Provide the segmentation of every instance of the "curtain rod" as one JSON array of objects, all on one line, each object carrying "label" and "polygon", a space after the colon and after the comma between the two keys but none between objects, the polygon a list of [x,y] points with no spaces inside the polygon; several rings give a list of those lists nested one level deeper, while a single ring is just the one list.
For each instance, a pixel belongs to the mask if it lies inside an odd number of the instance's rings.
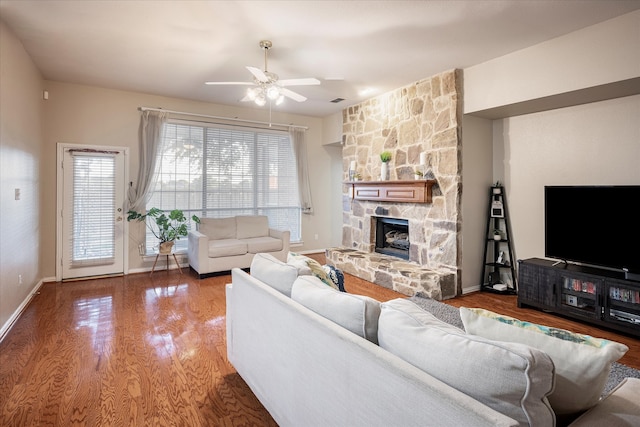
[{"label": "curtain rod", "polygon": [[255,124],[266,125],[271,126],[290,127],[303,129],[307,130],[309,127],[296,125],[265,122],[250,120],[217,116],[177,111],[158,108],[144,107],[139,107],[138,110],[141,111],[156,111],[189,116],[208,118],[212,119],[232,121]]}]

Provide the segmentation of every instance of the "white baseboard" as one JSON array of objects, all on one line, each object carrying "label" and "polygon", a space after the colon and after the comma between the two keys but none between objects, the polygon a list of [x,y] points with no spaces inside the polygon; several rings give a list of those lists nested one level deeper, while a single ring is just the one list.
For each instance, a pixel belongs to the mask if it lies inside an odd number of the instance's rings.
[{"label": "white baseboard", "polygon": [[473,286],[464,288],[462,290],[462,295],[463,295],[474,292],[480,291],[480,287],[478,284],[477,286]]},{"label": "white baseboard", "polygon": [[[37,293],[45,281],[44,278],[38,282],[23,301],[0,329],[0,343],[4,339],[6,335],[14,324],[18,319],[24,310],[31,300]],[[55,277],[51,280],[55,281]]]}]

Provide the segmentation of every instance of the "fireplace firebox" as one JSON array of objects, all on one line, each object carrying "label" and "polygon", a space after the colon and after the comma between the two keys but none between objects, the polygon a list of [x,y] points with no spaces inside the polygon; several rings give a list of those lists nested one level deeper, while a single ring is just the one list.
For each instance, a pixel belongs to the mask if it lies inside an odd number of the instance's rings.
[{"label": "fireplace firebox", "polygon": [[375,252],[393,256],[403,259],[408,260],[410,243],[409,238],[409,227],[408,220],[404,219],[381,217],[376,217],[375,246]]}]

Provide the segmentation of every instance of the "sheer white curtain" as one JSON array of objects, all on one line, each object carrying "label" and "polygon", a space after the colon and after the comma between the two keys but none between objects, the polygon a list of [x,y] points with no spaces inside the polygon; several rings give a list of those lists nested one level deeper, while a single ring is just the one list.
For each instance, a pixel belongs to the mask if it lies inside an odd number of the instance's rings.
[{"label": "sheer white curtain", "polygon": [[290,127],[289,129],[289,133],[293,150],[296,160],[299,194],[302,213],[307,214],[312,214],[313,210],[308,171],[308,167],[307,152],[305,140],[305,130],[300,128]]},{"label": "sheer white curtain", "polygon": [[157,177],[156,165],[157,161],[159,148],[162,143],[163,139],[164,128],[168,118],[168,114],[164,112],[147,110],[142,112],[139,129],[139,151],[140,155],[139,164],[140,165],[136,187],[130,186],[129,191],[129,209],[141,212],[145,210],[146,205],[156,181]]}]

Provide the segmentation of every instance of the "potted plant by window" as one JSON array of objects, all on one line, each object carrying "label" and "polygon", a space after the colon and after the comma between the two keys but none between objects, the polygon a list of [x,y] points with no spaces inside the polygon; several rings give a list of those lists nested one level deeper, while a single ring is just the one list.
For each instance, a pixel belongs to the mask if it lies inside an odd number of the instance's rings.
[{"label": "potted plant by window", "polygon": [[387,180],[389,175],[388,163],[389,163],[392,157],[392,155],[390,151],[384,151],[380,154],[380,158],[382,162],[381,169],[381,180]]},{"label": "potted plant by window", "polygon": [[[188,233],[187,225],[188,219],[184,214],[182,210],[176,209],[172,210],[168,215],[160,209],[153,207],[145,214],[132,210],[128,211],[127,221],[135,220],[139,222],[144,221],[146,225],[160,242],[159,249],[159,253],[163,255],[171,253],[174,243],[182,237],[186,237]],[[197,223],[200,223],[200,218],[194,215],[190,218]],[[151,225],[147,218],[151,218],[155,223],[155,227]]]}]

